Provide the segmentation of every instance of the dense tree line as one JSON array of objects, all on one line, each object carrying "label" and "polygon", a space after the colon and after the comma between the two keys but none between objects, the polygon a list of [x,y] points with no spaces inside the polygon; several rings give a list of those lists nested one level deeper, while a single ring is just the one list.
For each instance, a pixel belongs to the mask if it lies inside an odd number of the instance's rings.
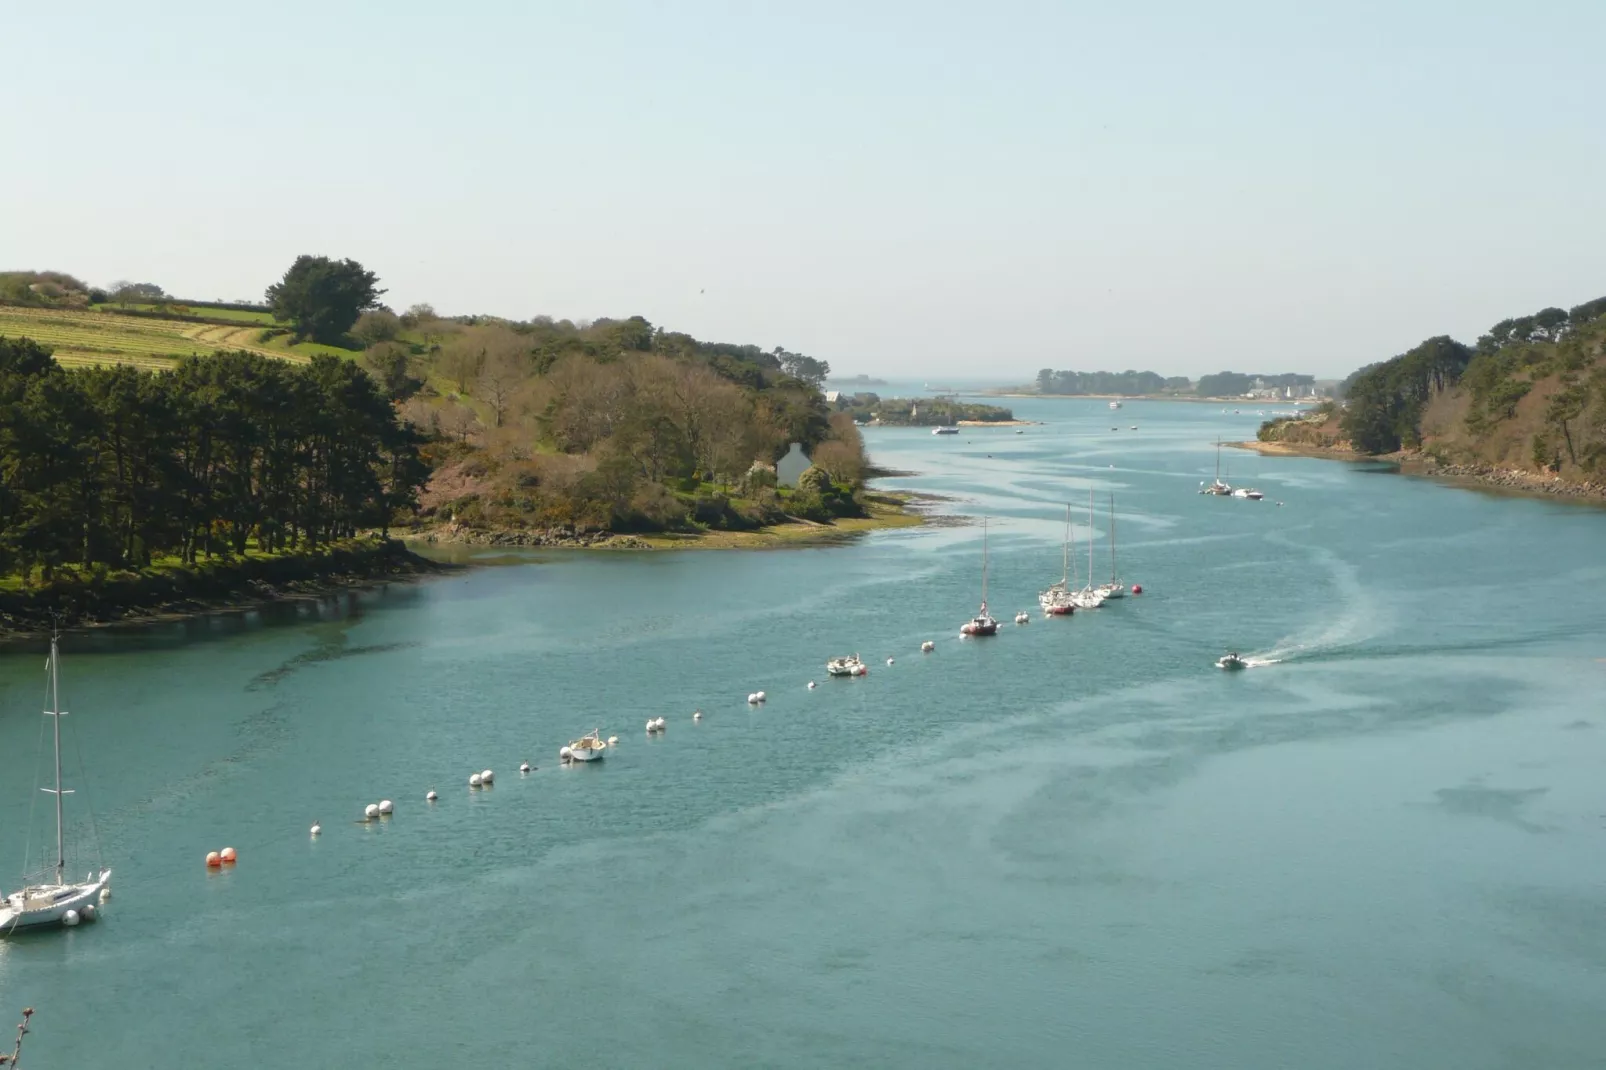
[{"label": "dense tree line", "polygon": [[1288,387],[1307,388],[1315,384],[1314,376],[1298,373],[1243,373],[1225,371],[1202,376],[1194,390],[1200,397],[1239,397],[1247,394],[1258,385],[1281,390]]},{"label": "dense tree line", "polygon": [[1036,387],[1039,393],[1062,395],[1140,395],[1187,391],[1193,383],[1186,377],[1163,377],[1151,371],[1133,371],[1113,372],[1107,371],[1081,372],[1070,370],[1045,369],[1040,370],[1036,378]]},{"label": "dense tree line", "polygon": [[314,547],[371,528],[386,528],[394,511],[411,503],[426,475],[410,432],[371,379],[351,363],[323,356],[301,367],[243,352],[187,359],[171,371],[152,374],[125,366],[65,370],[51,359],[49,350],[28,340],[0,339],[0,571],[50,575],[65,564],[87,569],[140,567],[166,555],[194,564],[199,557]]},{"label": "dense tree line", "polygon": [[1422,445],[1421,410],[1434,393],[1460,386],[1467,398],[1465,428],[1475,439],[1516,418],[1519,405],[1539,383],[1555,379],[1531,442],[1534,465],[1559,469],[1563,454],[1569,462],[1587,467],[1606,461],[1606,452],[1594,432],[1606,433],[1606,367],[1601,364],[1606,297],[1565,310],[1555,307],[1498,322],[1472,348],[1444,336],[1433,338],[1390,360],[1366,366],[1349,376],[1341,389],[1347,403],[1341,426],[1357,450],[1379,454]]}]

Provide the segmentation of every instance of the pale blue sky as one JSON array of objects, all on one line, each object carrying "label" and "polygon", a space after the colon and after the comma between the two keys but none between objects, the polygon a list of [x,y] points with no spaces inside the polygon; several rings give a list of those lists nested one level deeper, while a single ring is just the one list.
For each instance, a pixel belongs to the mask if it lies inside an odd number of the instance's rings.
[{"label": "pale blue sky", "polygon": [[1605,2],[1208,3],[507,3],[86,3],[65,9],[30,3],[4,16],[7,104],[0,112],[0,267],[59,268],[101,283],[132,276],[193,298],[257,296],[303,251],[358,259],[379,273],[397,307],[427,299],[441,311],[582,317],[639,315],[704,338],[801,349],[847,373],[1031,375],[1038,368],[1152,368],[1167,374],[1290,369],[1337,376],[1444,331],[1469,341],[1500,317],[1606,295]]}]

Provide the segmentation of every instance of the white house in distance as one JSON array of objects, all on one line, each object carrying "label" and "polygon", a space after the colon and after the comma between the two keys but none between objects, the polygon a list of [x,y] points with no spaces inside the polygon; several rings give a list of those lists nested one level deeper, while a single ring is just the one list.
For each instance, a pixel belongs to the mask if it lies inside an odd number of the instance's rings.
[{"label": "white house in distance", "polygon": [[793,442],[787,454],[776,463],[777,484],[781,486],[795,488],[799,477],[812,464],[799,443]]}]

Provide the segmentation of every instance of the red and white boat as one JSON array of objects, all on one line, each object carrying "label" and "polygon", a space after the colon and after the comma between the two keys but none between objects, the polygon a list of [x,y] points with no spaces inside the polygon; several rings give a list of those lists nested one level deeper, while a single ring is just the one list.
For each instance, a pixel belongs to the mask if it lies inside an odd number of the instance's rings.
[{"label": "red and white boat", "polygon": [[1047,615],[1071,615],[1077,607],[1069,586],[1069,548],[1071,536],[1070,505],[1066,505],[1066,535],[1062,548],[1062,578],[1039,594],[1039,604]]}]

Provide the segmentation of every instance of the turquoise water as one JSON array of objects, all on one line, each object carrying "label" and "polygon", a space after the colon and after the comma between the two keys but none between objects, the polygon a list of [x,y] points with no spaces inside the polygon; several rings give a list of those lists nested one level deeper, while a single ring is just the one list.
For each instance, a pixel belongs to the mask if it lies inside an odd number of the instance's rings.
[{"label": "turquoise water", "polygon": [[[1107,570],[1107,492],[1117,494],[1121,572],[1146,592],[1098,613],[1005,627],[994,641],[956,638],[979,598],[980,528],[965,524],[878,533],[850,546],[760,553],[555,554],[312,606],[70,639],[64,649],[76,814],[90,801],[116,893],[100,925],[0,942],[0,1024],[26,1003],[38,1009],[24,1064],[45,1067],[484,1065],[600,1066],[1599,1067],[1606,1058],[1606,599],[1606,511],[1443,488],[1372,467],[1225,452],[1230,478],[1265,490],[1261,504],[1196,495],[1213,471],[1215,438],[1247,438],[1260,418],[1192,404],[1012,401],[1044,426],[936,438],[918,430],[871,430],[876,459],[920,474],[886,483],[946,496],[941,513],[989,517],[992,608],[1010,616],[1059,573],[1063,507],[1099,492],[1098,570]],[[0,659],[0,886],[13,885],[26,850],[43,662],[32,646]],[[601,766],[559,769],[558,747],[594,726],[622,738]],[[873,665],[867,679],[826,680],[824,659],[856,649]],[[1236,675],[1210,667],[1230,647],[1271,663]],[[234,871],[206,872],[203,854],[230,844],[241,853]],[[363,804],[396,799],[394,819],[359,825]],[[486,766],[499,774],[492,790],[471,792],[465,778]],[[653,715],[670,721],[661,739],[642,732]]]}]

